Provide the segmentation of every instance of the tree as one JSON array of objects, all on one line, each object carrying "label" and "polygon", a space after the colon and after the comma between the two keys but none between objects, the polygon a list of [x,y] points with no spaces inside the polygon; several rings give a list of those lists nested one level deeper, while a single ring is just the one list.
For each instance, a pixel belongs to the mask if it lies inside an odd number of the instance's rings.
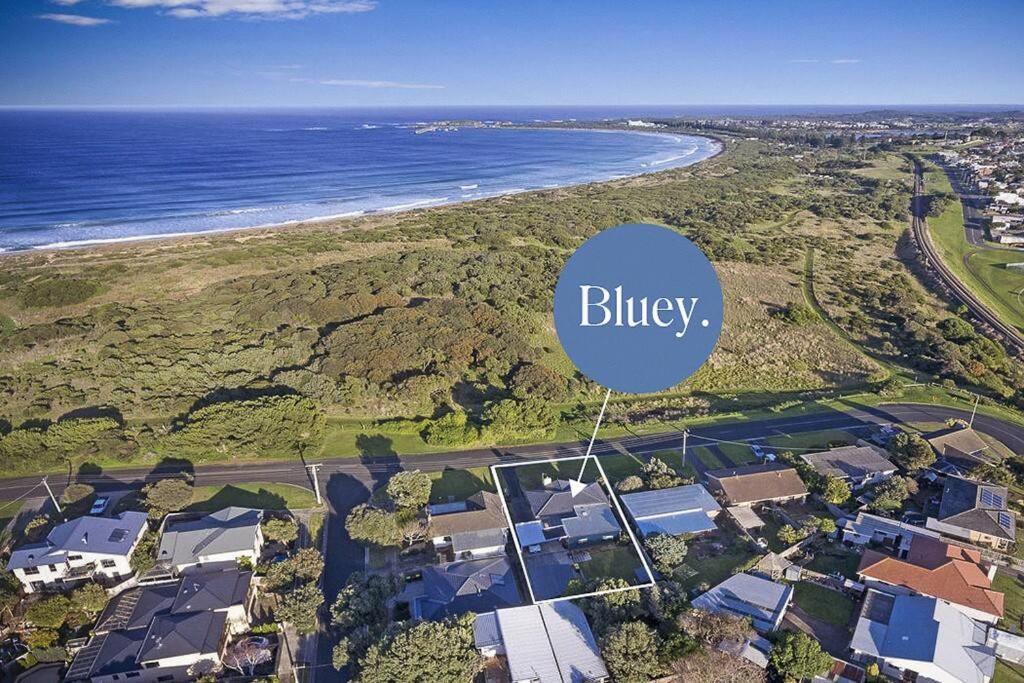
[{"label": "tree", "polygon": [[26,525],[24,529],[24,534],[29,541],[37,541],[45,537],[50,525],[50,519],[44,515],[37,515],[30,520]]},{"label": "tree", "polygon": [[652,457],[649,461],[643,464],[641,470],[641,476],[646,484],[647,488],[654,489],[670,488],[684,483],[683,478],[679,477],[675,470],[662,460],[656,457]]},{"label": "tree", "polygon": [[21,599],[20,591],[21,585],[12,572],[0,569],[0,610],[10,615],[13,609],[20,603]]},{"label": "tree", "polygon": [[832,666],[833,661],[832,656],[822,650],[818,642],[803,632],[796,633],[784,632],[773,648],[770,657],[770,664],[775,673],[786,682],[798,682],[822,674]]},{"label": "tree", "polygon": [[256,668],[272,659],[272,654],[270,649],[264,646],[255,638],[245,638],[231,645],[226,651],[222,661],[224,665],[239,672],[244,676],[253,676]]},{"label": "tree", "polygon": [[332,663],[336,671],[340,671],[346,667],[351,661],[351,657],[349,649],[349,640],[343,637],[334,647],[332,651]]},{"label": "tree", "polygon": [[682,537],[665,534],[654,534],[644,538],[644,543],[651,555],[657,570],[663,574],[669,574],[684,562],[688,550],[686,542]]},{"label": "tree", "polygon": [[1016,482],[1016,477],[1009,467],[1003,462],[997,463],[983,463],[977,466],[973,473],[973,477],[980,481],[997,484],[1004,486],[1013,486]]},{"label": "tree", "polygon": [[333,624],[339,628],[346,629],[361,625],[368,626],[373,629],[382,629],[388,624],[388,601],[401,590],[401,580],[391,575],[365,574],[357,571],[350,576],[331,608]]},{"label": "tree", "polygon": [[155,556],[158,547],[159,535],[155,532],[147,529],[136,547],[135,551],[130,559],[130,563],[133,570],[140,574],[147,572],[155,566],[156,560]]},{"label": "tree", "polygon": [[149,513],[151,519],[161,519],[169,513],[178,511],[191,504],[193,496],[193,483],[184,477],[173,477],[156,481],[145,486],[142,491],[143,502]]},{"label": "tree", "polygon": [[317,580],[323,572],[324,564],[323,556],[316,548],[304,548],[283,561],[271,565],[264,578],[264,585],[268,591],[280,593],[284,589],[300,584],[308,583]]},{"label": "tree", "polygon": [[435,445],[461,445],[476,440],[477,432],[475,428],[468,424],[468,417],[464,411],[453,411],[429,422],[423,430],[421,435],[428,444]]},{"label": "tree", "polygon": [[72,592],[71,597],[71,601],[73,608],[82,612],[91,617],[98,615],[105,607],[108,601],[108,597],[105,590],[98,584],[94,583],[89,583]]},{"label": "tree", "polygon": [[817,520],[817,529],[822,533],[827,535],[833,533],[838,529],[834,519],[827,517],[819,517]]},{"label": "tree", "polygon": [[892,440],[889,445],[889,450],[897,464],[909,471],[917,471],[931,466],[936,461],[936,455],[929,443],[919,435],[901,431]]},{"label": "tree", "polygon": [[304,634],[315,632],[317,625],[317,613],[324,600],[324,596],[315,583],[310,582],[298,586],[290,590],[283,595],[275,608],[275,614],[278,620],[292,624],[299,633]]},{"label": "tree", "polygon": [[621,493],[627,493],[640,490],[644,487],[644,482],[638,475],[630,475],[617,482],[615,489]]},{"label": "tree", "polygon": [[622,578],[609,578],[596,583],[591,582],[584,586],[585,590],[576,590],[577,587],[571,585],[566,594],[584,592],[605,591],[605,594],[582,600],[580,605],[587,615],[593,630],[601,635],[615,625],[628,620],[638,618],[644,611],[639,590],[621,590],[631,585]]},{"label": "tree", "polygon": [[67,505],[73,505],[86,499],[94,494],[94,488],[88,484],[78,483],[72,483],[66,487],[61,496],[61,502]]},{"label": "tree", "polygon": [[678,617],[677,622],[680,629],[696,641],[709,648],[715,648],[725,640],[742,642],[754,636],[755,632],[749,620],[723,613],[715,613],[697,608],[692,608],[685,611]]},{"label": "tree", "polygon": [[471,681],[480,668],[481,659],[474,646],[473,629],[473,614],[467,614],[454,621],[406,623],[386,634],[368,648],[365,655],[359,661],[361,673],[359,679],[361,683],[419,683],[423,681]]},{"label": "tree", "polygon": [[825,482],[823,497],[825,501],[834,505],[841,505],[847,501],[852,495],[850,486],[846,481],[833,475],[828,475]]},{"label": "tree", "polygon": [[683,683],[764,683],[767,679],[765,671],[743,658],[711,648],[695,650],[672,662],[671,667],[675,682]]},{"label": "tree", "polygon": [[59,638],[59,634],[57,630],[53,628],[38,628],[24,635],[25,642],[34,650],[50,648],[56,644]]},{"label": "tree", "polygon": [[402,542],[403,536],[395,515],[391,512],[363,504],[354,507],[346,519],[345,526],[350,537],[354,540],[367,544],[384,547],[398,545]]},{"label": "tree", "polygon": [[601,652],[612,678],[621,683],[645,683],[660,676],[662,669],[659,659],[661,640],[652,628],[640,621],[631,621],[622,624],[612,630],[601,640]]},{"label": "tree", "polygon": [[263,523],[262,528],[264,537],[269,541],[282,543],[286,545],[297,539],[299,530],[296,522],[290,519],[274,518]]},{"label": "tree", "polygon": [[58,629],[63,626],[71,609],[71,602],[65,595],[58,595],[47,596],[33,603],[26,609],[26,620],[37,627],[44,628]]},{"label": "tree", "polygon": [[428,475],[419,471],[420,470],[400,472],[391,477],[386,486],[386,492],[397,508],[417,510],[425,506],[429,500],[432,486],[432,481]]},{"label": "tree", "polygon": [[875,497],[870,506],[877,511],[891,512],[901,508],[905,500],[917,491],[917,484],[911,479],[896,475],[884,481],[875,488]]},{"label": "tree", "polygon": [[789,524],[786,524],[779,528],[777,535],[778,539],[788,546],[791,546],[806,537],[802,529],[798,530]]}]

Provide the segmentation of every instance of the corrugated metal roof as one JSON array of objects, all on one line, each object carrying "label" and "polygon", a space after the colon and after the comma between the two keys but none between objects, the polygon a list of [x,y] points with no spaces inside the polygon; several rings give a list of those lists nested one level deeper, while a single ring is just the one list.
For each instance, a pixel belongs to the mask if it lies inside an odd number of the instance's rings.
[{"label": "corrugated metal roof", "polygon": [[622,495],[620,499],[635,520],[663,515],[699,510],[706,513],[721,510],[720,506],[705,488],[699,484],[689,485]]},{"label": "corrugated metal roof", "polygon": [[607,677],[608,673],[597,647],[595,639],[582,611],[570,602],[563,601],[558,603],[526,606],[497,610],[495,616],[504,644],[512,681],[529,680],[541,683],[578,683]]},{"label": "corrugated metal roof", "polygon": [[705,512],[698,510],[639,520],[637,524],[640,530],[645,536],[653,534],[667,534],[671,535],[692,534],[715,530],[717,528],[714,522],[709,518]]}]

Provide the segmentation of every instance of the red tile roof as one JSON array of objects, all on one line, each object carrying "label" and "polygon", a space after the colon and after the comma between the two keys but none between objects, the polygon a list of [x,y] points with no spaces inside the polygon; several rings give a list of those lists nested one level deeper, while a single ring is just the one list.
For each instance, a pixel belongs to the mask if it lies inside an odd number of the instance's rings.
[{"label": "red tile roof", "polygon": [[978,551],[952,545],[924,536],[915,536],[905,561],[869,549],[864,552],[858,571],[861,576],[908,588],[917,593],[975,609],[985,613],[1001,617],[1004,612],[1004,594],[991,590],[991,581],[980,565],[981,556]]}]

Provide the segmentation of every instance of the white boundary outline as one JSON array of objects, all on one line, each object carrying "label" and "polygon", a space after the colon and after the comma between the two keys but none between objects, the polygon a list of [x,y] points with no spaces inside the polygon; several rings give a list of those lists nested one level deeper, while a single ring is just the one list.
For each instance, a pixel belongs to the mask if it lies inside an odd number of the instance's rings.
[{"label": "white boundary outline", "polygon": [[[609,594],[652,587],[656,585],[651,569],[647,562],[646,557],[635,536],[628,518],[625,515],[614,492],[614,488],[600,464],[598,455],[584,455],[509,463],[493,464],[490,468],[515,545],[532,604],[545,604]],[[626,530],[648,578],[646,583],[611,589],[538,600],[535,596],[530,580],[521,545],[502,488],[502,481],[498,474],[498,469],[552,463],[591,458],[595,461],[600,475],[608,489],[609,495]]]}]

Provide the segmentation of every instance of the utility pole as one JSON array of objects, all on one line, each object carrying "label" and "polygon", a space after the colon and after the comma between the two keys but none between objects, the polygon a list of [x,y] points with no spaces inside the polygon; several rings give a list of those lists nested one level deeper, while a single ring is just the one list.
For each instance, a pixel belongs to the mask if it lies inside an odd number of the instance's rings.
[{"label": "utility pole", "polygon": [[322,505],[322,500],[318,480],[318,470],[323,466],[321,462],[320,464],[307,464],[305,466],[312,479],[313,487],[317,502],[318,505]]},{"label": "utility pole", "polygon": [[980,395],[976,394],[976,399],[972,411],[971,418],[969,424],[969,428],[973,428],[973,424],[980,399]]},{"label": "utility pole", "polygon": [[58,513],[63,517],[63,512],[61,507],[58,501],[54,495],[48,483],[47,477],[44,476],[42,479],[42,483],[46,490],[50,498]]},{"label": "utility pole", "polygon": [[684,468],[687,464],[687,459],[686,461],[687,453],[687,443],[689,431],[688,429],[684,428],[683,433],[682,464]]}]

